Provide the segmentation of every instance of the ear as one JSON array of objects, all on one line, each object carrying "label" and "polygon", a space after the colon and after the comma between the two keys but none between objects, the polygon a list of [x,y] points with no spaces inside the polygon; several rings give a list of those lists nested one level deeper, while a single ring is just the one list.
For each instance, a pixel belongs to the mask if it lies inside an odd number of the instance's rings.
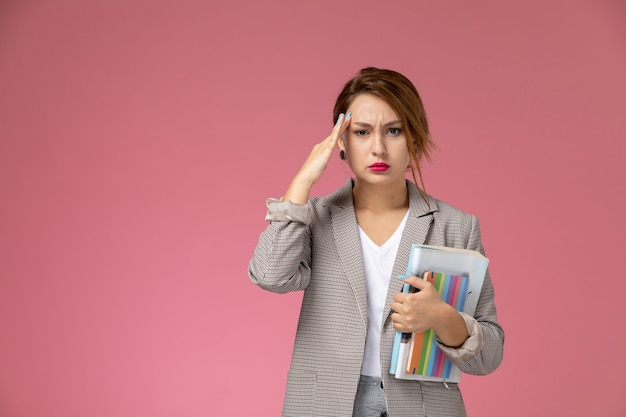
[{"label": "ear", "polygon": [[340,150],[346,150],[345,147],[344,136],[345,138],[345,133],[338,138],[338,142],[337,143]]}]

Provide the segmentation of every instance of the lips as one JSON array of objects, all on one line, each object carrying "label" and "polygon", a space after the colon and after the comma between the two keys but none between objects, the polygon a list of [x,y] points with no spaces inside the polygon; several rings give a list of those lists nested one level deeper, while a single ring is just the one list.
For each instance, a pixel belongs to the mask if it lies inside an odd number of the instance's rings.
[{"label": "lips", "polygon": [[371,164],[368,168],[373,171],[376,172],[382,172],[388,170],[390,166],[387,164],[383,162],[378,162]]}]

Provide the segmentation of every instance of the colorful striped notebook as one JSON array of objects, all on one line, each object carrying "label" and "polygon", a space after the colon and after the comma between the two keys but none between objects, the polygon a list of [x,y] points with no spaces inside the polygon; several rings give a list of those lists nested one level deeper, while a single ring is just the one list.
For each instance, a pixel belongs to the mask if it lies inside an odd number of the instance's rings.
[{"label": "colorful striped notebook", "polygon": [[[412,245],[406,276],[397,276],[401,279],[410,276],[424,277],[427,272],[431,271],[427,278],[437,289],[444,300],[466,314],[474,316],[489,261],[486,257],[477,251],[463,249],[423,245]],[[450,363],[435,342],[437,336],[431,331],[416,335],[396,331],[392,351],[389,372],[399,379],[451,382],[456,383],[460,382],[461,372],[458,367]],[[413,287],[405,283],[402,292],[409,293]],[[432,271],[440,272],[438,279]]]},{"label": "colorful striped notebook", "polygon": [[[431,328],[425,332],[412,334],[409,344],[409,349],[406,367],[406,373],[409,374],[449,379],[452,367],[452,363],[447,359],[436,343],[436,334]],[[437,272],[427,271],[424,275],[424,279],[429,281],[439,293],[442,299],[459,311],[463,311],[468,290],[469,284],[469,277],[463,276],[451,275]]]}]

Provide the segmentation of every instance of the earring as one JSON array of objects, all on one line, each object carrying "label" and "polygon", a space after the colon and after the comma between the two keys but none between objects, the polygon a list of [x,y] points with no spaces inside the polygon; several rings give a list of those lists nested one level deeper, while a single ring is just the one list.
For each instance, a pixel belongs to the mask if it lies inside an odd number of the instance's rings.
[{"label": "earring", "polygon": [[346,154],[344,150],[340,150],[339,156],[341,160],[346,160]]}]

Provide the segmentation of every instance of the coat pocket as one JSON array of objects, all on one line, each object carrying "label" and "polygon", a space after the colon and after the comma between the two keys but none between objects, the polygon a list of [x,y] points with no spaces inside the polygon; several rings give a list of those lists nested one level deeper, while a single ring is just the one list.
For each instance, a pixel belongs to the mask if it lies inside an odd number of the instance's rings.
[{"label": "coat pocket", "polygon": [[283,411],[283,416],[311,416],[315,398],[317,378],[316,374],[312,373],[297,371],[292,371],[288,373],[287,386]]}]

